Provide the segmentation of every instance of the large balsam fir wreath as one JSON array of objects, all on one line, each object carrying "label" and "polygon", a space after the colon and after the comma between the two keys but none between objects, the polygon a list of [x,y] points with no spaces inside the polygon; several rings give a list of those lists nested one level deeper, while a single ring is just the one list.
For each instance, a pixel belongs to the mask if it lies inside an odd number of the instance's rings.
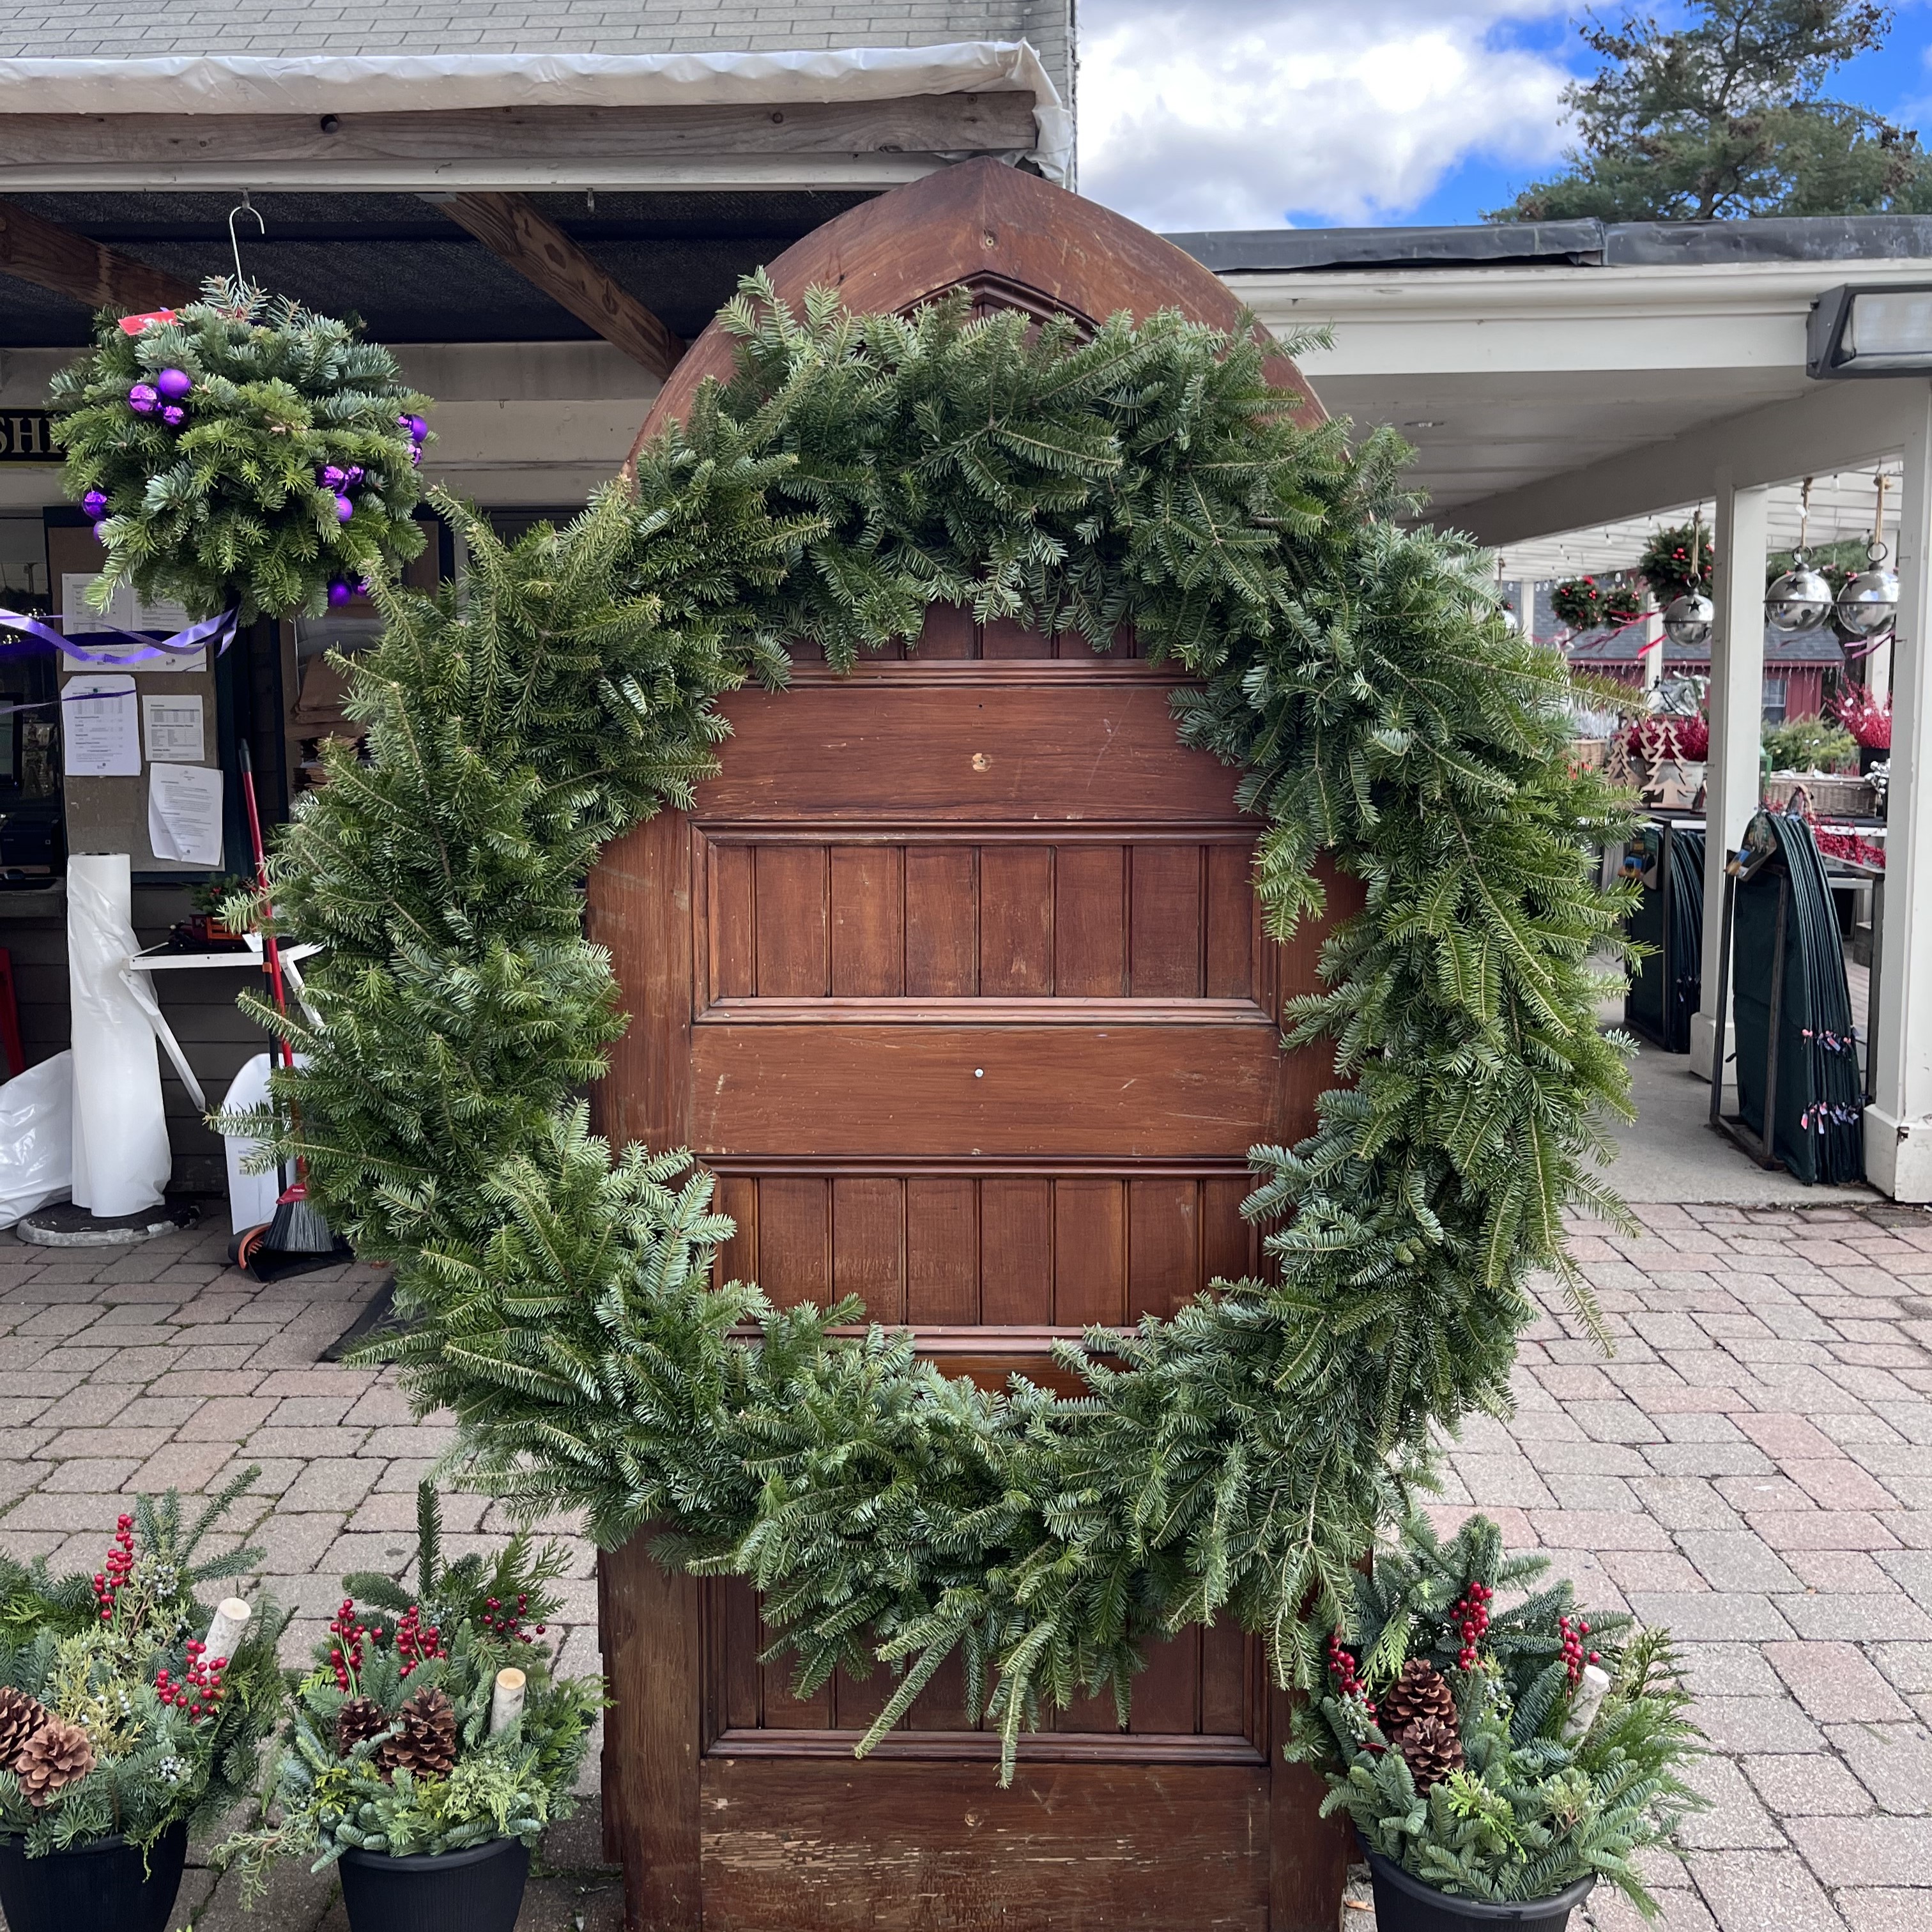
[{"label": "large balsam fir wreath", "polygon": [[[1168,314],[1081,332],[941,302],[909,320],[850,316],[822,292],[794,315],[755,278],[726,311],[740,361],[574,524],[505,545],[456,503],[441,504],[468,544],[466,584],[434,602],[379,586],[385,635],[353,668],[350,712],[370,726],[366,753],[332,747],[326,787],[300,802],[272,868],[283,921],[326,949],[309,983],[323,1024],[288,1029],[308,1066],[290,1079],[311,1184],[362,1256],[393,1259],[404,1330],[385,1343],[416,1403],[457,1413],[467,1473],[530,1511],[576,1508],[607,1549],[650,1527],[666,1561],[752,1578],[804,1690],[884,1660],[902,1674],[870,1736],[882,1735],[953,1651],[1012,1754],[1043,1704],[1108,1685],[1124,1709],[1144,1643],[1191,1620],[1228,1615],[1263,1634],[1283,1681],[1317,1679],[1328,1630],[1348,1619],[1352,1568],[1442,1424],[1502,1406],[1532,1270],[1564,1275],[1564,1207],[1616,1210],[1591,1175],[1605,1117],[1628,1111],[1624,1064],[1593,1018],[1625,900],[1587,876],[1582,848],[1622,824],[1618,798],[1565,760],[1565,666],[1501,621],[1483,556],[1461,538],[1407,527],[1399,440],[1297,424],[1255,346]],[[902,1331],[834,1337],[858,1306],[773,1308],[752,1286],[712,1286],[713,1256],[730,1228],[686,1154],[602,1144],[580,1096],[622,1027],[608,958],[583,936],[584,878],[602,847],[665,805],[688,805],[725,730],[716,700],[748,678],[783,683],[786,639],[813,641],[836,668],[920,630],[934,602],[1108,645],[1130,621],[1150,658],[1175,665],[1180,736],[1242,770],[1240,801],[1264,824],[1254,882],[1276,938],[1322,911],[1322,855],[1364,882],[1367,905],[1326,938],[1321,992],[1294,1003],[1289,1042],[1332,1042],[1338,1078],[1304,1142],[1253,1152],[1271,1279],[1221,1284],[1174,1316],[1062,1349],[1087,1391],[1069,1400],[1021,1382],[991,1394],[920,1362]]]}]

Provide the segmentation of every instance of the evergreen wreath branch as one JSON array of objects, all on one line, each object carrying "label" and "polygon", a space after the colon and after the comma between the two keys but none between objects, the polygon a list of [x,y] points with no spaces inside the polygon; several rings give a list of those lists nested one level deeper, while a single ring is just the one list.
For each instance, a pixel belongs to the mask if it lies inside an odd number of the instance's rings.
[{"label": "evergreen wreath branch", "polygon": [[[1071,321],[970,320],[958,298],[903,319],[850,315],[820,290],[796,315],[754,278],[727,310],[740,366],[572,524],[506,544],[456,502],[439,503],[469,545],[467,590],[430,601],[380,585],[384,638],[348,668],[369,760],[336,745],[274,860],[274,898],[290,927],[326,947],[309,983],[324,1024],[286,1024],[308,1067],[275,1083],[298,1103],[310,1183],[363,1256],[393,1259],[405,1330],[382,1343],[418,1406],[457,1413],[466,1472],[529,1512],[575,1508],[607,1549],[654,1525],[665,1561],[750,1577],[805,1689],[884,1659],[906,1675],[867,1744],[953,1650],[1003,1738],[1004,1776],[1042,1706],[1106,1687],[1123,1707],[1148,1640],[1222,1614],[1262,1633],[1282,1682],[1316,1682],[1324,1639],[1354,1602],[1353,1565],[1426,1459],[1431,1428],[1502,1408],[1531,1270],[1563,1273],[1562,1208],[1607,1202],[1591,1174],[1606,1116],[1629,1114],[1622,1046],[1594,1024],[1628,898],[1586,875],[1586,844],[1621,836],[1622,800],[1567,764],[1564,664],[1501,623],[1483,556],[1462,538],[1411,527],[1398,439],[1297,426],[1252,345],[1166,314],[1081,336]],[[1061,1350],[1087,1393],[1066,1400],[1018,1380],[998,1394],[942,1377],[894,1330],[836,1337],[859,1306],[775,1308],[752,1286],[711,1283],[728,1221],[687,1154],[606,1147],[577,1096],[622,1030],[608,958],[582,937],[583,879],[602,847],[664,806],[688,803],[724,733],[716,700],[748,679],[784,683],[784,638],[814,641],[838,669],[920,628],[939,598],[1108,646],[1122,625],[1193,680],[1173,698],[1180,737],[1240,769],[1242,802],[1266,822],[1255,881],[1275,936],[1322,909],[1319,855],[1364,882],[1366,908],[1326,935],[1321,993],[1296,1004],[1292,1039],[1333,1040],[1339,1078],[1300,1146],[1253,1150],[1271,1280],[1222,1283],[1174,1316]]]}]

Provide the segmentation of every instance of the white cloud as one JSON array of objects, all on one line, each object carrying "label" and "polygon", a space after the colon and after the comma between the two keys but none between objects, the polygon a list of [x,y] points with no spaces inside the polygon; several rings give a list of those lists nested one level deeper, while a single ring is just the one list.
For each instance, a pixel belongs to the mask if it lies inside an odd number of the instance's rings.
[{"label": "white cloud", "polygon": [[1079,100],[1081,190],[1160,231],[1276,226],[1291,207],[1340,224],[1384,221],[1421,202],[1459,160],[1480,154],[1528,172],[1556,158],[1564,144],[1558,95],[1569,75],[1541,53],[1486,46],[1485,34],[1502,21],[1534,20],[1565,11],[1565,0],[1082,0]]}]

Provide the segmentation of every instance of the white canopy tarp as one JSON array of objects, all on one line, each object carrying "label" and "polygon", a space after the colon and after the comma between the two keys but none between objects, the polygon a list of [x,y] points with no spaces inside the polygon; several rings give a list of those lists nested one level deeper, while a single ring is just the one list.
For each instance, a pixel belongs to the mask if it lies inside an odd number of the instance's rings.
[{"label": "white canopy tarp", "polygon": [[214,56],[176,56],[129,58],[29,58],[0,59],[0,114],[344,114],[544,106],[640,107],[886,100],[923,94],[1018,92],[1034,96],[1037,142],[1033,155],[1047,178],[1065,183],[1072,164],[1073,123],[1033,46],[1024,42],[962,42],[906,48],[611,56],[576,52],[350,56],[289,58]]}]

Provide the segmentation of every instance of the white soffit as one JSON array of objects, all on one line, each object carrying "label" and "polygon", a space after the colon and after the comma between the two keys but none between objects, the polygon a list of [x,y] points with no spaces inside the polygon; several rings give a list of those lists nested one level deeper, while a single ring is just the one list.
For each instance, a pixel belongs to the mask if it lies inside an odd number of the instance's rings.
[{"label": "white soffit", "polygon": [[[1817,295],[1842,281],[1932,281],[1932,262],[1894,260],[1595,267],[1536,266],[1339,272],[1230,273],[1224,278],[1277,335],[1326,328],[1332,346],[1304,350],[1298,360],[1325,406],[1361,427],[1394,426],[1418,451],[1412,475],[1443,521],[1454,524],[1457,509],[1540,484],[1821,388],[1804,375],[1806,317]],[[1685,505],[1708,481],[1686,474],[1673,496]]]},{"label": "white soffit", "polygon": [[[1801,482],[1779,484],[1768,490],[1768,548],[1774,552],[1790,549],[1804,537],[1813,548],[1869,538],[1877,507],[1876,478],[1882,472],[1888,478],[1884,515],[1885,542],[1896,552],[1899,500],[1899,464],[1894,460],[1866,469],[1817,476],[1812,481],[1808,518]],[[1576,574],[1609,572],[1633,568],[1657,529],[1688,523],[1698,514],[1707,532],[1715,530],[1714,503],[1709,499],[1663,507],[1652,515],[1500,545],[1496,551],[1499,573],[1505,580],[1547,580]]]}]

